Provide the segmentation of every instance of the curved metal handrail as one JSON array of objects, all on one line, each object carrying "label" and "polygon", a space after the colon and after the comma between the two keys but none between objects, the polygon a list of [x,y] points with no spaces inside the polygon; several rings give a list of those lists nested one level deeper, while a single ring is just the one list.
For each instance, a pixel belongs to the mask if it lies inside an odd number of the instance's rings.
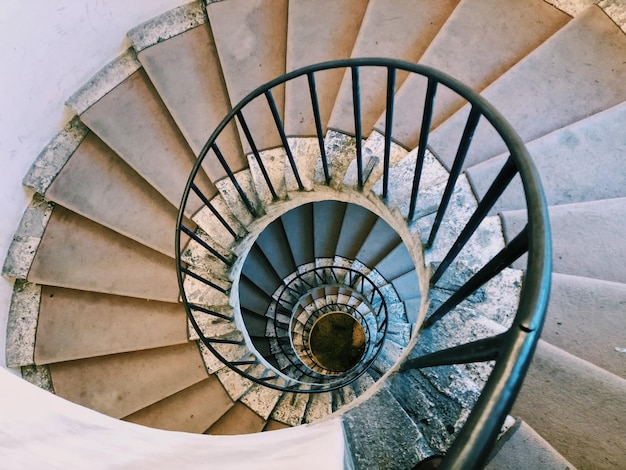
[{"label": "curved metal handrail", "polygon": [[[184,288],[184,276],[197,277],[181,260],[181,232],[193,238],[192,231],[185,224],[185,212],[190,193],[195,193],[236,237],[235,232],[213,207],[194,182],[204,159],[212,151],[232,182],[242,201],[252,215],[257,215],[215,142],[226,126],[238,122],[260,163],[259,156],[242,114],[242,109],[255,98],[265,95],[276,119],[277,115],[271,89],[295,78],[307,76],[326,183],[330,183],[331,176],[325,154],[323,130],[321,125],[314,74],[324,70],[342,68],[351,70],[353,79],[353,97],[359,97],[359,70],[364,67],[384,67],[388,71],[383,192],[383,199],[387,196],[389,176],[389,158],[393,129],[393,104],[396,74],[398,70],[427,77],[428,85],[414,183],[410,204],[409,219],[414,217],[421,167],[428,143],[428,135],[437,86],[442,85],[469,101],[471,112],[429,240],[431,244],[442,219],[450,196],[479,119],[485,118],[499,134],[509,151],[510,157],[463,232],[430,281],[435,284],[453,260],[515,175],[519,175],[523,186],[528,213],[528,224],[522,232],[462,287],[446,307],[448,311],[523,254],[527,253],[527,264],[518,307],[513,323],[506,333],[424,356],[403,364],[404,369],[429,367],[440,365],[495,360],[495,365],[484,388],[469,417],[447,453],[441,468],[478,468],[485,459],[518,392],[531,360],[544,321],[550,286],[551,258],[550,231],[545,198],[537,172],[521,139],[503,116],[484,99],[459,81],[437,70],[423,65],[382,58],[358,58],[321,63],[290,72],[259,87],[244,98],[232,109],[211,135],[196,161],[182,197],[176,232],[176,245],[179,289],[191,323],[197,331],[201,331],[191,312],[203,307],[189,305]],[[363,163],[361,157],[361,132],[359,107],[355,105],[355,133],[357,138],[358,186],[363,188]],[[299,188],[303,186],[278,116],[276,123]],[[259,381],[237,367],[246,361],[231,362],[225,361],[226,365],[252,380]],[[446,313],[445,308],[423,326],[428,328]],[[274,197],[276,193],[262,164],[261,169]],[[215,353],[212,343],[201,336],[204,344]]]}]

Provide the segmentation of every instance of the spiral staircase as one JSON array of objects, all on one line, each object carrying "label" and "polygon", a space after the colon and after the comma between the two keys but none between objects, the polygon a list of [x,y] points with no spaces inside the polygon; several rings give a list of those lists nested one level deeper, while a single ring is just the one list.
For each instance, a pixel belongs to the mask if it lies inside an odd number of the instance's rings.
[{"label": "spiral staircase", "polygon": [[[133,47],[102,70],[67,102],[76,115],[39,156],[23,183],[37,192],[19,225],[2,273],[15,281],[7,338],[7,362],[31,382],[69,400],[124,421],[162,429],[209,434],[244,434],[294,427],[340,416],[350,455],[346,464],[355,468],[410,468],[427,458],[472,446],[477,412],[500,365],[491,351],[518,322],[516,312],[533,275],[518,238],[533,216],[526,176],[510,172],[512,150],[485,116],[481,118],[443,77],[434,100],[433,77],[416,73],[440,70],[460,80],[499,110],[523,139],[543,181],[553,234],[552,292],[542,340],[511,414],[524,421],[508,419],[494,451],[490,442],[475,465],[493,468],[622,468],[626,463],[626,309],[625,246],[621,235],[626,224],[626,37],[617,22],[626,17],[626,6],[615,1],[582,7],[531,0],[362,1],[228,1],[191,3],[164,14],[128,32]],[[357,351],[351,363],[335,366],[348,350],[329,358],[313,344],[330,321],[336,334],[348,319],[347,345]],[[441,362],[424,362],[424,356],[474,342],[484,348]],[[450,260],[447,255],[480,210],[483,214]],[[495,260],[501,265],[470,290],[464,288]],[[307,70],[301,67],[348,58],[355,60]],[[493,182],[512,182],[494,198]],[[498,430],[509,408],[491,422]],[[385,57],[398,62],[377,62],[367,57]],[[542,328],[522,323],[530,334]]]}]

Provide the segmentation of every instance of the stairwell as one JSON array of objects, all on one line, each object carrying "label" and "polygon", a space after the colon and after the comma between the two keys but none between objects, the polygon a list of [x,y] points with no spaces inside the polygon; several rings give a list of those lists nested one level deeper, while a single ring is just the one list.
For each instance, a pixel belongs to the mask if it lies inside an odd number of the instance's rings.
[{"label": "stairwell", "polygon": [[[332,184],[325,186],[313,118],[300,112],[302,96],[309,97],[306,81],[293,81],[273,92],[301,178],[296,178],[267,108],[253,102],[244,115],[268,173],[237,125],[226,128],[219,147],[259,216],[254,217],[243,207],[224,167],[204,164],[196,184],[217,209],[213,214],[195,200],[186,207],[185,224],[236,266],[232,272],[189,242],[185,260],[206,274],[219,289],[207,290],[187,277],[185,294],[219,315],[197,316],[202,332],[229,340],[217,349],[231,361],[245,358],[234,317],[238,307],[255,351],[277,368],[288,359],[266,314],[278,286],[315,269],[328,276],[330,266],[368,272],[391,311],[386,341],[370,370],[345,387],[319,394],[286,393],[255,384],[223,366],[187,321],[176,280],[174,234],[178,206],[195,159],[210,134],[233,105],[259,84],[307,64],[348,57],[390,57],[436,67],[468,84],[501,111],[526,142],[545,187],[553,235],[554,256],[551,299],[542,339],[512,414],[522,418],[502,438],[488,468],[620,468],[626,465],[626,394],[624,241],[620,235],[625,224],[626,36],[617,24],[626,7],[618,1],[586,6],[552,5],[539,0],[411,2],[356,1],[228,1],[183,5],[128,32],[133,47],[101,71],[67,102],[76,115],[42,153],[23,182],[36,193],[17,231],[2,274],[16,280],[7,335],[7,366],[20,367],[24,378],[64,398],[124,421],[162,429],[211,434],[243,434],[287,428],[341,416],[354,468],[408,468],[429,455],[446,453],[490,371],[489,365],[393,373],[403,355],[428,352],[440,341],[435,334],[416,343],[416,326],[459,285],[517,235],[528,222],[520,183],[515,179],[481,226],[472,247],[434,289],[424,284],[482,198],[509,155],[491,127],[481,120],[452,202],[434,246],[422,251],[470,109],[444,88],[437,98],[416,219],[406,226],[411,181],[407,176],[416,165],[425,82],[403,72],[397,75],[389,194],[382,185],[387,73],[364,68],[361,91],[363,148],[368,174],[362,190],[358,189],[350,75],[334,69],[317,76]],[[498,333],[512,319],[525,266],[524,257],[458,307],[449,332],[466,325],[451,342]],[[344,287],[329,284],[300,301],[302,313],[309,304],[357,307]],[[306,319],[291,329],[298,339],[313,325]],[[368,306],[360,326],[368,328]]]}]

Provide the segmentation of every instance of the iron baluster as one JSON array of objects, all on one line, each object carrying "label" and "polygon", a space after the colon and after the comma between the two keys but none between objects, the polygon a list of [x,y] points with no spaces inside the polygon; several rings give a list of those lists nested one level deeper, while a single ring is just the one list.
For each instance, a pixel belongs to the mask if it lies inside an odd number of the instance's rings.
[{"label": "iron baluster", "polygon": [[358,188],[362,189],[364,184],[363,173],[362,144],[362,129],[361,114],[360,89],[359,68],[355,66],[351,68],[352,76],[352,92],[353,106],[355,130],[356,150],[357,172],[357,180]]},{"label": "iron baluster", "polygon": [[321,158],[322,160],[322,166],[324,174],[325,183],[329,186],[331,178],[329,172],[327,157],[325,148],[324,135],[321,119],[317,92],[314,74],[312,72],[307,74],[308,81],[316,129]]},{"label": "iron baluster", "polygon": [[390,164],[391,142],[393,126],[394,103],[395,93],[396,69],[393,67],[388,67],[388,72],[386,96],[385,138],[384,143],[383,176],[383,188],[382,197],[385,201],[388,196],[389,172]]}]

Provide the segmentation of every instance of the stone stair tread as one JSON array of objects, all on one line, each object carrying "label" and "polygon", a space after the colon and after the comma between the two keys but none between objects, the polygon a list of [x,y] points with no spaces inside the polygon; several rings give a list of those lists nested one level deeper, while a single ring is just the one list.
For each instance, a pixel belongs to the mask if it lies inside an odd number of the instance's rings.
[{"label": "stone stair tread", "polygon": [[623,411],[626,407],[626,380],[618,377],[541,340],[513,410],[512,415],[519,416],[554,447],[561,455],[578,468],[619,468],[626,459],[626,425]]},{"label": "stone stair tread", "polygon": [[78,360],[52,364],[49,366],[55,393],[61,397],[116,418],[122,418],[205,379],[207,375],[195,342],[186,344]]},{"label": "stone stair tread", "polygon": [[511,431],[511,435],[504,437],[505,441],[497,447],[497,452],[485,466],[485,470],[502,470],[512,468],[520,470],[529,470],[541,468],[547,470],[574,470],[574,466],[570,463],[560,454],[544,439],[525,422],[521,421],[517,427]]},{"label": "stone stair tread", "polygon": [[306,394],[288,393],[284,393],[272,412],[271,417],[272,419],[287,425],[290,426],[298,426],[301,422],[305,414],[310,395]]},{"label": "stone stair tread", "polygon": [[[626,36],[598,6],[590,5],[584,12],[575,18],[484,90],[481,95],[500,111],[523,139],[528,142],[620,103],[626,99],[626,90],[623,85],[626,72],[622,59],[626,53]],[[429,144],[449,169],[454,158],[457,145],[469,111],[467,105],[430,134]],[[503,143],[489,124],[484,120],[479,123],[473,138],[473,142],[466,159],[466,168],[507,151]]]},{"label": "stone stair tread", "polygon": [[133,170],[93,133],[89,133],[78,146],[45,193],[46,198],[162,253],[174,258],[174,240],[171,234],[176,222],[177,209]]},{"label": "stone stair tread", "polygon": [[61,207],[57,206],[53,212],[28,275],[29,281],[35,283],[169,302],[176,302],[179,298],[174,268],[174,261],[170,258]]},{"label": "stone stair tread", "polygon": [[[626,274],[624,270],[626,250],[623,235],[626,225],[626,198],[611,199],[578,203],[549,207],[549,211],[552,236],[553,260],[553,272],[622,283],[626,283]],[[505,233],[508,240],[518,232],[526,223],[525,209],[516,211],[506,211],[501,214],[504,221]],[[513,266],[521,269],[525,268],[525,258],[517,261]]]},{"label": "stone stair tread", "polygon": [[[286,70],[291,71],[312,64],[349,57],[368,4],[368,0],[347,0],[339,2],[332,0],[309,2],[305,0],[291,0],[289,3],[287,35]],[[308,108],[310,98],[307,80],[303,77],[296,81],[292,81],[287,84],[285,94],[285,126],[288,135],[316,135],[316,129],[312,115],[306,115],[299,110]],[[341,83],[343,72],[338,70],[317,73],[315,77],[322,125],[326,126]]]},{"label": "stone stair tread", "polygon": [[236,402],[232,408],[227,412],[205,432],[206,434],[219,435],[234,435],[255,433],[262,431],[265,425],[266,421],[241,402]]},{"label": "stone stair tread", "polygon": [[[420,59],[420,63],[442,71],[454,77],[479,92],[499,77],[512,66],[547,39],[567,22],[570,17],[542,0],[528,0],[509,2],[494,0],[462,0],[455,9]],[[420,120],[414,117],[422,116],[427,80],[419,76],[410,76],[397,93],[394,117],[394,139],[407,148],[418,146]],[[465,104],[465,100],[441,86],[438,91],[432,125],[434,129]],[[384,116],[377,121],[375,127],[384,133],[385,125]]]},{"label": "stone stair tread", "polygon": [[379,218],[375,223],[360,247],[355,257],[358,260],[368,267],[373,268],[389,254],[401,242],[400,238],[393,228],[390,227],[384,220]]},{"label": "stone stair tread", "polygon": [[283,214],[280,219],[283,225],[288,244],[297,267],[314,261],[314,255],[313,232],[312,228],[313,220],[313,205],[307,205]]},{"label": "stone stair tread", "polygon": [[[621,197],[626,197],[626,177],[623,171],[623,162],[626,158],[626,139],[622,130],[626,127],[626,101],[564,128],[555,131],[528,144],[527,147],[539,172],[548,205],[558,205]],[[506,155],[500,155],[467,169],[467,174],[478,197],[482,199],[488,188],[488,182],[493,180],[506,159]],[[523,192],[520,180],[517,176],[511,185],[495,205],[492,212],[521,209],[525,207]]]},{"label": "stone stair tread", "polygon": [[[128,35],[138,51],[137,56],[195,155],[199,154],[210,135],[230,109],[230,104],[211,30],[206,21],[205,13],[200,2],[194,2],[172,10],[134,29]],[[247,166],[235,125],[229,125],[217,142],[232,170],[236,172]],[[211,165],[205,164],[204,168],[213,182],[226,176],[224,169],[214,161]],[[145,45],[145,36],[157,34],[157,37]]]},{"label": "stone stair tread", "polygon": [[126,421],[151,427],[166,430],[197,433],[203,433],[234,405],[228,395],[221,386],[219,381],[214,375],[210,377],[145,408],[123,418]]},{"label": "stone stair tread", "polygon": [[[457,4],[459,0],[448,0],[436,2],[403,0],[389,3],[383,0],[370,0],[351,54],[351,58],[360,57],[387,57],[416,63],[428,45],[438,32]],[[385,108],[385,94],[387,75],[383,69],[373,70],[362,69],[361,74],[361,103],[363,135],[368,136],[378,118]],[[349,69],[345,74],[328,124],[329,128],[338,130],[354,135],[354,124],[351,77]],[[400,73],[396,80],[396,89],[401,84],[406,75]]]},{"label": "stone stair tread", "polygon": [[275,408],[277,403],[283,394],[283,392],[257,384],[254,384],[243,396],[240,401],[260,416],[265,420],[269,418]]},{"label": "stone stair tread", "polygon": [[335,254],[335,250],[339,237],[341,227],[345,212],[347,206],[338,201],[321,201],[313,204],[313,222],[315,226],[322,226],[326,229],[319,234],[314,232],[313,236],[314,240],[314,255],[316,259],[321,258],[332,258]]},{"label": "stone stair tread", "polygon": [[550,344],[612,373],[626,379],[626,366],[623,349],[626,349],[626,340],[623,333],[626,329],[626,285],[593,279],[554,273],[552,277],[552,283],[548,313],[542,334],[542,339]]},{"label": "stone stair tread", "polygon": [[185,311],[181,304],[154,301],[47,286],[42,286],[34,358],[36,364],[46,364],[160,347],[187,343]]},{"label": "stone stair tread", "polygon": [[[371,469],[373,465],[380,468],[397,469],[412,468],[415,464],[432,453],[414,422],[408,416],[389,391],[383,390],[378,392],[366,401],[351,409],[343,415],[343,423],[347,441],[348,451],[352,456],[352,462],[354,470]],[[385,429],[384,433],[380,433],[380,429]]]},{"label": "stone stair tread", "polygon": [[[159,191],[173,205],[178,206],[195,158],[188,144],[180,132],[143,69],[140,68],[129,77],[110,91],[106,95],[80,114],[81,120],[103,141],[147,181]],[[210,200],[216,192],[215,187],[202,171],[196,182]]]},{"label": "stone stair tread", "polygon": [[[206,7],[222,69],[223,78],[226,85],[232,107],[251,91],[266,82],[285,73],[288,6],[287,0],[278,0],[270,3],[260,0],[250,1],[234,0],[227,3],[219,2],[210,2]],[[259,150],[265,150],[280,145],[280,139],[274,128],[274,123],[265,99],[261,98],[250,104],[244,116]],[[273,89],[273,95],[279,112],[282,116],[284,108],[284,85]],[[248,144],[242,139],[245,154],[250,152]]]}]

